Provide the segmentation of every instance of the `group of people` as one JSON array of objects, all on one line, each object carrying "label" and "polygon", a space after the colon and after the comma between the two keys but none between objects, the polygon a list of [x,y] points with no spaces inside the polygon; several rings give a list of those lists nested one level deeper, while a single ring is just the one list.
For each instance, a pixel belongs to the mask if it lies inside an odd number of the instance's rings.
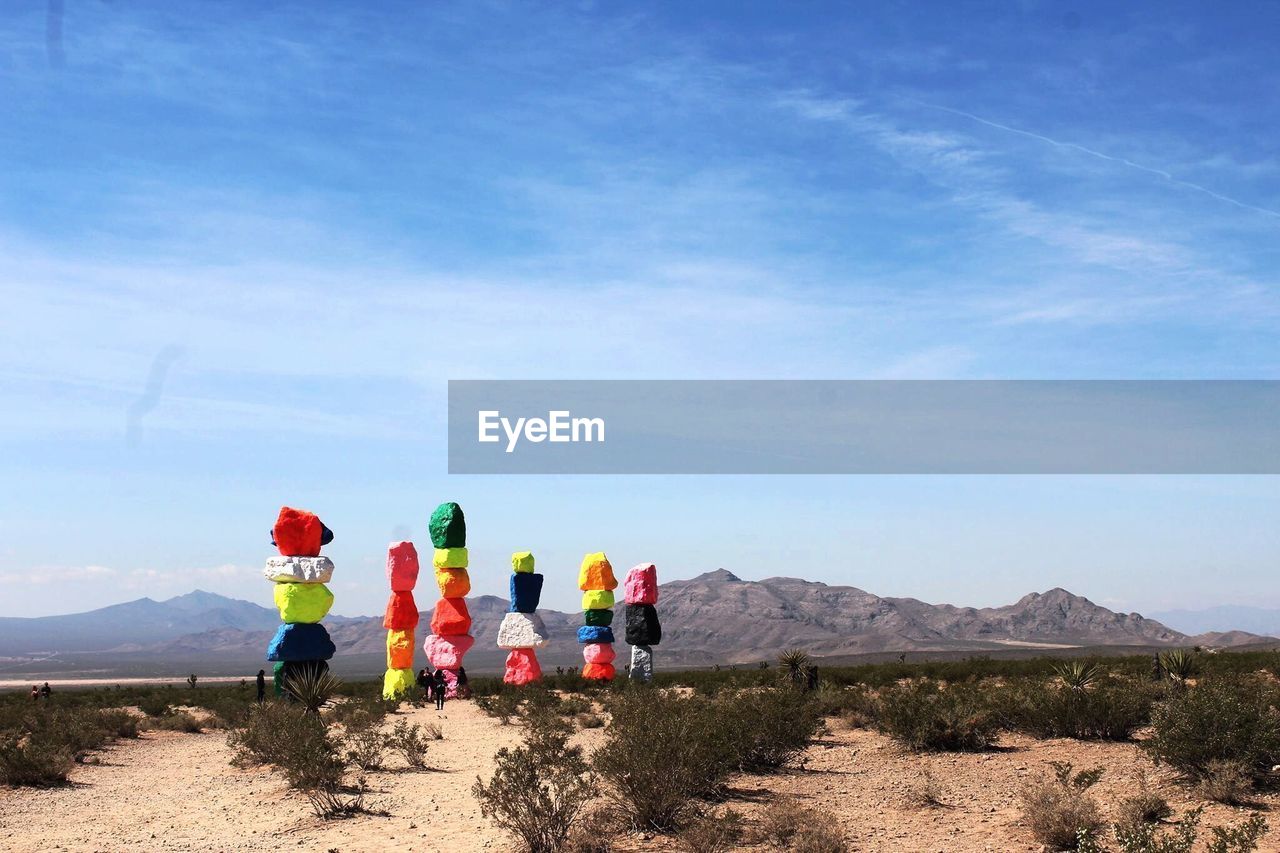
[{"label": "group of people", "polygon": [[50,697],[52,692],[50,685],[47,681],[41,686],[33,685],[31,689],[30,695],[33,702],[38,702],[43,699],[47,701]]},{"label": "group of people", "polygon": [[[442,710],[444,705],[448,686],[443,669],[437,669],[431,673],[425,668],[417,673],[416,682],[426,700],[435,702],[436,710]],[[459,668],[456,674],[457,694],[458,698],[466,698],[469,694],[468,682],[465,668]]]}]

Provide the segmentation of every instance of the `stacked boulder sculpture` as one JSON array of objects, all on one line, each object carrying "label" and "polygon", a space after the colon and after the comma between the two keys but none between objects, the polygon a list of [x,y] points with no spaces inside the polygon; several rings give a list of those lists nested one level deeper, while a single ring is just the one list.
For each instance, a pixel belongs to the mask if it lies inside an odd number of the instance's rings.
[{"label": "stacked boulder sculpture", "polygon": [[617,584],[611,565],[603,552],[586,554],[582,562],[579,574],[579,588],[583,593],[582,606],[584,613],[584,625],[577,630],[577,641],[583,645],[584,666],[581,674],[585,679],[611,681],[616,676],[614,662],[616,655],[613,647],[614,637],[611,625],[613,617],[614,593]]},{"label": "stacked boulder sculpture", "polygon": [[629,570],[624,582],[625,614],[625,641],[632,646],[630,672],[630,678],[646,682],[651,680],[653,671],[652,646],[659,644],[661,640],[661,629],[656,610],[658,594],[657,572],[655,564],[640,564]]},{"label": "stacked boulder sculpture", "polygon": [[472,621],[464,598],[470,591],[465,519],[461,508],[456,502],[441,503],[432,514],[429,525],[429,532],[434,549],[433,566],[441,597],[436,604],[430,625],[431,631],[424,644],[424,650],[432,667],[443,671],[446,684],[446,697],[457,697],[457,671],[462,668],[463,657],[475,642],[470,633]]},{"label": "stacked boulder sculpture", "polygon": [[333,534],[314,513],[283,506],[271,533],[271,543],[277,547],[279,554],[268,559],[263,575],[274,584],[274,602],[280,613],[282,624],[269,644],[266,659],[274,664],[274,679],[276,696],[286,692],[288,679],[305,671],[325,671],[336,649],[321,621],[331,608],[334,598],[326,584],[332,577],[334,566],[328,558],[320,555],[321,547],[332,541]]},{"label": "stacked boulder sculpture", "polygon": [[392,592],[384,618],[384,625],[387,629],[387,668],[384,678],[383,697],[390,700],[403,698],[411,692],[415,683],[413,667],[414,649],[414,635],[420,616],[412,596],[419,574],[419,563],[416,549],[411,541],[401,541],[389,545],[386,566],[386,574]]},{"label": "stacked boulder sculpture", "polygon": [[534,572],[534,557],[529,551],[513,553],[511,560],[513,571],[510,582],[510,606],[499,628],[497,646],[508,651],[503,682],[514,685],[523,685],[539,681],[543,677],[534,649],[545,647],[549,642],[545,625],[536,612],[543,584],[543,575]]}]

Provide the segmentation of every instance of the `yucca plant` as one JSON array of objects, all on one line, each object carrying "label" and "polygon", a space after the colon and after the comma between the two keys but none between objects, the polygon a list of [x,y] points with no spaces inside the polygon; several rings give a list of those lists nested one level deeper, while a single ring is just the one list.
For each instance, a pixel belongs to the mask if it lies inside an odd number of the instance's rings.
[{"label": "yucca plant", "polygon": [[797,686],[805,684],[806,673],[811,661],[809,654],[804,650],[796,648],[786,650],[778,656],[778,662],[782,670],[782,675],[785,681]]},{"label": "yucca plant", "polygon": [[1073,691],[1080,692],[1087,690],[1098,682],[1103,673],[1102,667],[1096,662],[1075,661],[1054,664],[1053,671],[1066,687]]},{"label": "yucca plant", "polygon": [[283,686],[285,694],[303,706],[306,713],[316,715],[331,701],[341,682],[327,670],[322,670],[317,667],[305,667],[301,671],[291,674],[285,678]]},{"label": "yucca plant", "polygon": [[1177,682],[1182,683],[1186,681],[1198,671],[1198,662],[1193,653],[1183,649],[1176,649],[1160,655],[1161,666],[1170,678]]}]

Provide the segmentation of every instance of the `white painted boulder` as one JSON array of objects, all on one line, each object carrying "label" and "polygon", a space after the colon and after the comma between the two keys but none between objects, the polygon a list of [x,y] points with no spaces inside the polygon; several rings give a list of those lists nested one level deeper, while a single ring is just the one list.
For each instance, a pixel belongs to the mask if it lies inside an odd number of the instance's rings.
[{"label": "white painted boulder", "polygon": [[540,617],[535,613],[507,612],[498,630],[497,644],[499,648],[509,650],[525,648],[544,648],[550,642],[545,625]]},{"label": "white painted boulder", "polygon": [[268,558],[263,574],[268,580],[278,583],[328,583],[333,576],[334,565],[328,557],[284,556],[274,556]]}]

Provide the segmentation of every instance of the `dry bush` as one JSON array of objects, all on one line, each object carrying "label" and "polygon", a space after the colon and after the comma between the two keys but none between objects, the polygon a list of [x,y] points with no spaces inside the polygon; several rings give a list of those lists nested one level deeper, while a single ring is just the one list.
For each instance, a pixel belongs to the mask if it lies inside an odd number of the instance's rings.
[{"label": "dry bush", "polygon": [[613,839],[625,829],[626,819],[615,807],[604,805],[584,813],[576,820],[564,846],[564,853],[612,853],[614,846]]},{"label": "dry bush", "polygon": [[472,795],[480,802],[482,814],[518,838],[529,853],[555,853],[563,848],[578,815],[593,793],[594,786],[589,767],[580,747],[568,745],[569,727],[557,718],[545,715],[533,719],[528,728],[524,745],[515,749],[501,748],[495,756],[496,770],[487,785],[478,777],[472,788]]},{"label": "dry bush", "polygon": [[502,725],[508,725],[513,717],[518,716],[520,711],[520,696],[513,691],[507,689],[490,696],[476,696],[473,701],[480,710],[486,714],[499,720]]},{"label": "dry bush", "polygon": [[881,691],[877,723],[879,729],[913,750],[979,751],[990,748],[998,734],[1000,726],[997,716],[984,695],[976,686],[968,684],[954,684],[943,686],[929,680],[921,680],[907,685],[888,687]]},{"label": "dry bush", "polygon": [[1196,787],[1197,792],[1206,799],[1230,805],[1245,805],[1250,802],[1254,791],[1254,783],[1249,771],[1241,762],[1224,760],[1214,760],[1209,762]]},{"label": "dry bush", "polygon": [[66,744],[49,739],[11,733],[0,736],[0,781],[8,785],[42,787],[64,784],[75,762],[72,751]]},{"label": "dry bush", "polygon": [[745,691],[735,695],[731,694],[715,700],[723,723],[738,732],[738,769],[758,772],[778,769],[798,757],[817,733],[823,721],[817,705],[810,699],[810,695],[793,688]]},{"label": "dry bush", "polygon": [[[1151,823],[1115,824],[1115,834],[1119,853],[1190,853],[1196,846],[1199,824],[1203,809],[1196,808],[1184,815],[1178,825],[1166,831],[1160,832],[1156,825]],[[1229,827],[1210,827],[1210,837],[1204,846],[1205,853],[1250,853],[1256,849],[1258,841],[1267,828],[1266,822],[1257,814],[1237,825]],[[1080,853],[1105,853],[1104,847],[1092,839],[1079,847]]]},{"label": "dry bush", "polygon": [[1141,824],[1156,823],[1171,816],[1173,812],[1167,801],[1161,795],[1149,790],[1144,783],[1139,792],[1120,801],[1116,809],[1117,815],[1116,824],[1127,827]]},{"label": "dry bush", "polygon": [[1098,804],[1087,791],[1101,776],[1101,768],[1073,773],[1072,765],[1053,761],[1054,775],[1031,783],[1024,788],[1020,795],[1024,820],[1037,840],[1057,850],[1076,849],[1081,837],[1095,835],[1103,824]]},{"label": "dry bush", "polygon": [[182,711],[175,711],[164,716],[147,718],[141,725],[150,730],[160,730],[175,731],[187,733],[201,733],[204,729],[202,721],[188,712]]},{"label": "dry bush", "polygon": [[579,727],[583,729],[600,728],[604,726],[605,722],[601,715],[593,713],[581,713],[576,716],[576,721]]},{"label": "dry bush", "polygon": [[798,851],[805,853],[844,853],[848,848],[838,824],[833,816],[803,807],[795,799],[785,798],[774,801],[767,806],[760,817],[758,833],[760,841],[781,850]]},{"label": "dry bush", "polygon": [[427,754],[431,740],[442,738],[439,726],[432,725],[427,727],[416,724],[412,725],[402,719],[397,721],[387,738],[387,746],[400,753],[410,767],[417,768],[425,768]]},{"label": "dry bush", "polygon": [[1159,688],[1148,683],[1124,682],[1113,679],[1102,681],[1094,671],[1078,675],[1087,686],[1075,688],[1040,682],[1024,682],[1002,690],[998,699],[1000,714],[1007,726],[1041,738],[1054,737],[1122,741],[1132,739],[1134,733],[1149,723],[1154,703],[1160,696]]},{"label": "dry bush", "polygon": [[366,772],[380,769],[389,745],[387,736],[381,731],[381,719],[373,717],[361,711],[347,717],[344,727],[343,743],[347,760]]},{"label": "dry bush", "polygon": [[941,808],[949,805],[944,801],[945,793],[931,770],[926,768],[921,775],[920,779],[909,789],[906,798],[909,805],[915,808]]},{"label": "dry bush", "polygon": [[741,813],[727,808],[721,815],[705,814],[692,821],[680,832],[678,837],[681,848],[691,853],[726,853],[738,849],[745,833],[745,822]]}]

